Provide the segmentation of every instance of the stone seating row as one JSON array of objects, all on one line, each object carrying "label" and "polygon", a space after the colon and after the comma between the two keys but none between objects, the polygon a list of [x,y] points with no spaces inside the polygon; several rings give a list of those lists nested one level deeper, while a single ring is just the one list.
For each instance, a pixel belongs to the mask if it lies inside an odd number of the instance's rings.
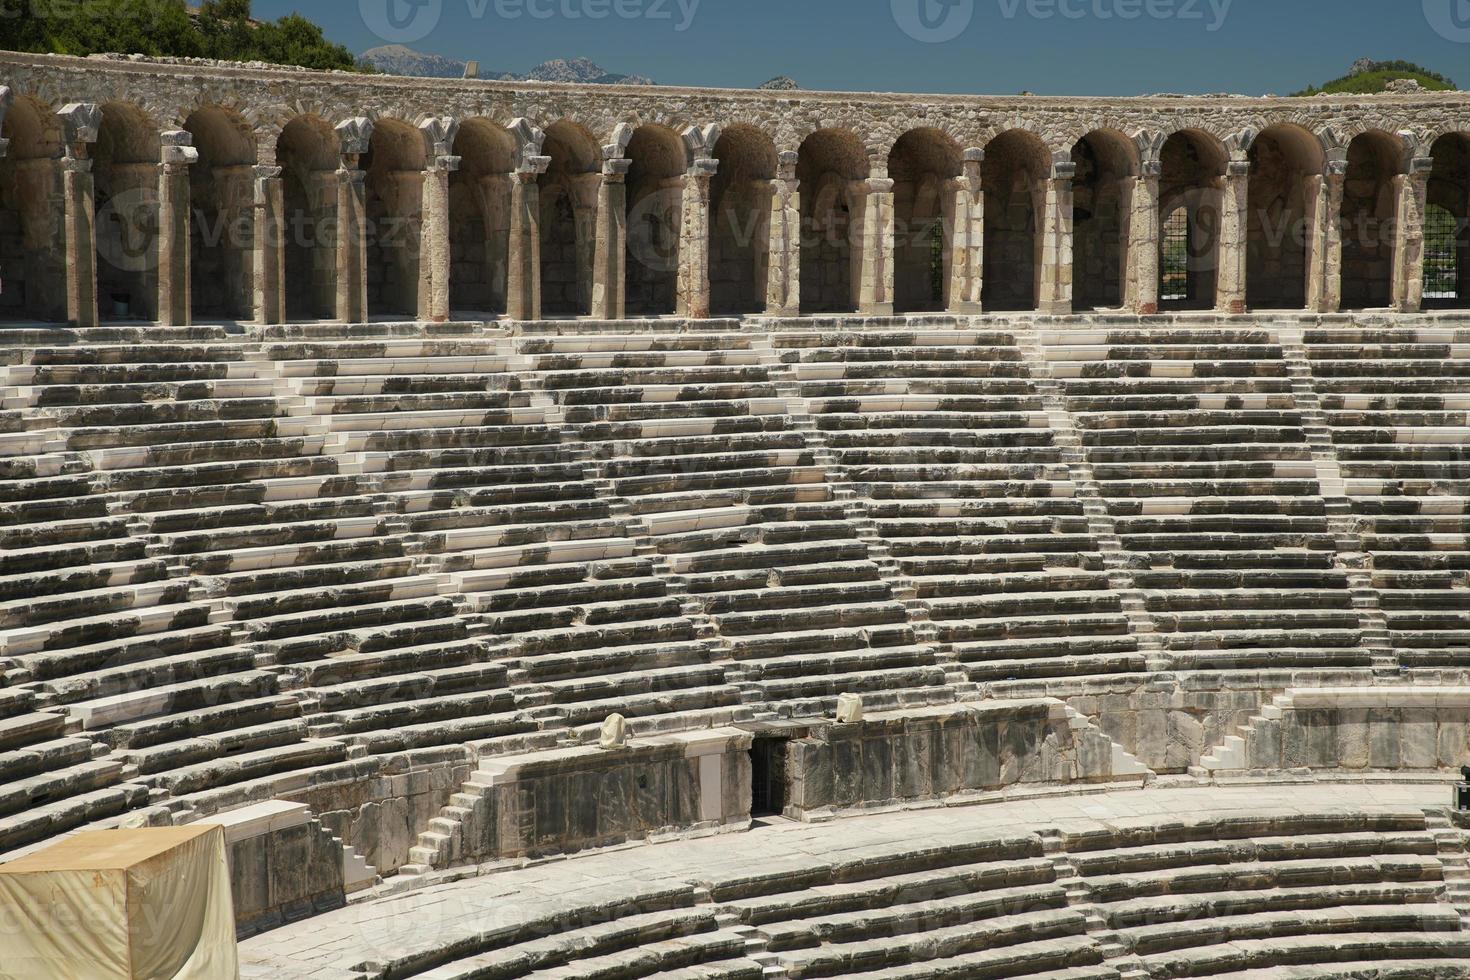
[{"label": "stone seating row", "polygon": [[1453,557],[1470,547],[1470,456],[1465,455],[1470,439],[1470,362],[1465,358],[1470,332],[1443,328],[1374,329],[1362,339],[1340,329],[1313,329],[1304,336],[1315,388],[1338,455],[1350,503],[1361,528],[1362,541],[1392,644],[1405,664],[1437,667],[1459,662],[1470,648],[1463,625],[1463,611],[1470,602],[1470,580]]},{"label": "stone seating row", "polygon": [[877,533],[935,626],[937,639],[949,649],[971,680],[1140,669],[1143,665],[1059,447],[1019,346],[1009,333],[985,332],[861,333],[834,336],[778,335],[772,340],[782,359],[791,365],[821,435],[848,479],[875,502],[868,508]]}]

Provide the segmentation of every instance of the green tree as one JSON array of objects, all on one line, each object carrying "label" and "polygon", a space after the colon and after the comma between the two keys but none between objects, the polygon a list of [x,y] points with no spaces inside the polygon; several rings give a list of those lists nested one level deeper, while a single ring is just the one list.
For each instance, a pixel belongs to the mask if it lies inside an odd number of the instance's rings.
[{"label": "green tree", "polygon": [[349,50],[326,40],[319,26],[296,13],[270,23],[252,20],[250,0],[205,0],[197,12],[191,12],[183,0],[88,0],[87,4],[56,3],[51,0],[0,0],[0,49],[82,56],[106,51],[168,57],[208,57],[226,60],[259,60],[318,69],[362,70]]}]

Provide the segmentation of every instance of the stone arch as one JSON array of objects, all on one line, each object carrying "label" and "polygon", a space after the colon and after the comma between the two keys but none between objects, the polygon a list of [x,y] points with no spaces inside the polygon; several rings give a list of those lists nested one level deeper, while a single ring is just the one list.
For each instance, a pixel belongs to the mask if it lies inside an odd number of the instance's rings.
[{"label": "stone arch", "polygon": [[590,314],[591,309],[596,207],[600,177],[601,149],[588,130],[569,120],[561,120],[546,128],[542,154],[551,159],[546,172],[538,177],[540,220],[542,314],[549,316]]},{"label": "stone arch", "polygon": [[800,189],[801,219],[800,305],[802,313],[845,313],[857,310],[857,287],[860,281],[860,250],[852,242],[860,223],[861,196],[856,185],[867,179],[869,171],[867,151],[860,139],[850,130],[824,129],[814,132],[801,143],[798,153],[797,177]]},{"label": "stone arch", "polygon": [[1120,307],[1124,300],[1128,257],[1127,252],[1134,177],[1138,171],[1138,151],[1132,139],[1113,129],[1092,130],[1074,143],[1069,154],[1076,169],[1073,184],[1073,285],[1074,307],[1079,310]]},{"label": "stone arch", "polygon": [[894,312],[943,311],[947,306],[951,253],[946,230],[953,227],[954,198],[952,181],[960,175],[962,147],[941,130],[926,127],[907,130],[894,144],[888,156],[888,174],[894,182]]},{"label": "stone arch", "polygon": [[774,143],[766,133],[753,125],[737,124],[723,130],[712,151],[720,166],[711,181],[711,249],[710,253],[711,313],[715,315],[738,315],[762,312],[765,308],[769,253],[768,248],[772,191],[771,182],[777,176],[778,156]]},{"label": "stone arch", "polygon": [[337,134],[331,124],[317,115],[298,115],[287,122],[276,139],[276,161],[281,170],[284,234],[284,288],[287,319],[330,319],[336,315],[336,226],[339,180],[336,173],[340,160]]},{"label": "stone arch", "polygon": [[189,167],[192,313],[195,317],[246,320],[253,316],[253,248],[255,137],[249,121],[237,111],[216,104],[195,109],[184,122],[184,129],[190,133],[199,159]]},{"label": "stone arch", "polygon": [[627,178],[627,212],[626,311],[628,316],[654,316],[672,314],[677,306],[678,250],[686,153],[679,133],[659,123],[645,123],[633,131],[624,154],[630,162]]},{"label": "stone arch", "polygon": [[1231,155],[1223,142],[1212,133],[1194,128],[1174,131],[1165,140],[1160,151],[1160,210],[1161,248],[1159,297],[1161,308],[1211,310],[1216,304],[1220,239],[1222,179]]},{"label": "stone arch", "polygon": [[1263,130],[1249,144],[1250,175],[1247,202],[1247,307],[1301,310],[1306,307],[1310,224],[1314,207],[1313,180],[1323,173],[1327,159],[1320,139],[1310,131],[1295,123],[1281,123]]},{"label": "stone arch", "polygon": [[102,119],[92,152],[96,216],[98,309],[101,320],[156,319],[158,311],[158,284],[157,279],[159,162],[161,154],[160,128],[142,108],[130,103],[112,102],[101,105]]},{"label": "stone arch", "polygon": [[1424,295],[1426,308],[1470,308],[1470,199],[1470,133],[1452,132],[1439,136],[1431,145],[1429,154],[1433,162],[1427,186]]},{"label": "stone arch", "polygon": [[1036,310],[1039,299],[1043,237],[1040,223],[1045,203],[1045,182],[1050,172],[1052,156],[1041,136],[1027,130],[1011,129],[997,135],[986,145],[982,178],[985,200],[984,279],[982,303],[987,311]]},{"label": "stone arch", "polygon": [[1401,138],[1380,130],[1372,130],[1356,135],[1347,146],[1341,215],[1342,257],[1342,307],[1349,310],[1387,307],[1391,304],[1394,260],[1394,236],[1397,201],[1394,178],[1400,171],[1405,152]]},{"label": "stone arch", "polygon": [[417,317],[419,311],[421,226],[422,222],[423,173],[428,162],[424,136],[410,123],[394,118],[376,118],[367,153],[361,159],[360,168],[365,171],[367,279],[369,313],[376,315]]},{"label": "stone arch", "polygon": [[16,97],[4,118],[2,136],[10,141],[7,153],[0,161],[0,318],[60,321],[66,320],[66,267],[63,224],[64,209],[58,160],[63,150],[64,135],[58,118],[48,106],[28,97]]},{"label": "stone arch", "polygon": [[460,168],[449,177],[450,302],[453,309],[490,314],[504,313],[506,307],[512,173],[516,166],[517,148],[514,136],[507,129],[485,118],[470,118],[460,124],[452,152],[461,159]]}]

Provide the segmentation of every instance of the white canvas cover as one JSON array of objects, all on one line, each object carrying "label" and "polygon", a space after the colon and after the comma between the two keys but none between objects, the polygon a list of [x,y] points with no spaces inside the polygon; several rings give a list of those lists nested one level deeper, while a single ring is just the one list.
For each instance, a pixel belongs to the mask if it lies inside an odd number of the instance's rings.
[{"label": "white canvas cover", "polygon": [[238,973],[233,910],[223,829],[212,824],[177,827],[85,832],[0,867],[0,980],[236,980]]}]

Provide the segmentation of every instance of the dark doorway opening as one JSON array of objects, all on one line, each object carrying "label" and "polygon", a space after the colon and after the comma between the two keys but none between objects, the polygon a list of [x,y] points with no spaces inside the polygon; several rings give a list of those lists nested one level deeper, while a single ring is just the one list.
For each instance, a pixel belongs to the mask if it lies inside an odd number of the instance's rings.
[{"label": "dark doorway opening", "polygon": [[752,795],[751,818],[782,816],[786,805],[787,783],[787,769],[786,764],[788,739],[781,737],[755,737],[750,752],[752,767]]}]

